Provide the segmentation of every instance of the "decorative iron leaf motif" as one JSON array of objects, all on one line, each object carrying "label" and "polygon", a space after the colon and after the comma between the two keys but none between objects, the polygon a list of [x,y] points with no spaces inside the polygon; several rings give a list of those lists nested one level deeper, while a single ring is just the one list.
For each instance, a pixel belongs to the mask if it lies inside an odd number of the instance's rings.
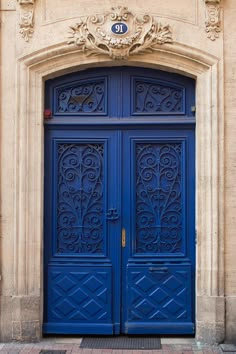
[{"label": "decorative iron leaf motif", "polygon": [[168,86],[163,83],[135,80],[134,83],[134,113],[141,114],[159,114],[168,113],[173,114],[180,113],[184,113],[184,90],[185,89],[171,86]]},{"label": "decorative iron leaf motif", "polygon": [[65,113],[69,114],[73,113],[80,114],[102,114],[106,113],[105,101],[105,97],[106,89],[105,80],[98,80],[100,81],[86,82],[69,87],[57,89],[56,96],[56,113]]},{"label": "decorative iron leaf motif", "polygon": [[103,249],[103,234],[104,230],[103,219],[103,214],[104,192],[103,194],[104,170],[103,162],[104,156],[104,149],[103,144],[85,144],[58,144],[58,181],[57,214],[57,252],[62,253],[102,253]]},{"label": "decorative iron leaf motif", "polygon": [[183,247],[182,242],[182,232],[183,228],[182,213],[182,209],[183,199],[181,191],[182,178],[181,173],[181,143],[171,143],[167,144],[157,143],[152,143],[148,144],[136,144],[136,232],[137,236],[136,241],[136,253],[180,253]]}]

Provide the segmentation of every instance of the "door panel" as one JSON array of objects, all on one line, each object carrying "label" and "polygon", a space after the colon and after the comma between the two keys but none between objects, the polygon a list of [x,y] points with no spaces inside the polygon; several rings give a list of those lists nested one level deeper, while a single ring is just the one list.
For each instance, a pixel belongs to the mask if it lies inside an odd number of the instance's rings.
[{"label": "door panel", "polygon": [[111,266],[104,267],[87,265],[85,266],[75,266],[71,267],[59,266],[50,266],[48,272],[48,297],[50,301],[48,305],[48,316],[50,321],[44,328],[45,331],[55,331],[59,333],[91,333],[91,331],[98,333],[104,333],[104,331],[109,334],[113,333],[113,326],[111,325],[112,315],[111,302],[112,287],[111,280]]},{"label": "door panel", "polygon": [[45,274],[46,305],[44,331],[46,333],[101,333],[112,334],[114,330],[114,320],[118,321],[113,314],[112,305],[119,306],[119,290],[112,277],[115,273],[120,279],[120,269],[118,265],[120,254],[115,251],[119,248],[118,227],[119,214],[113,203],[119,204],[119,189],[114,192],[117,181],[117,132],[106,132],[88,131],[80,132],[69,130],[49,129],[46,133],[46,163],[47,163],[45,184],[50,191],[45,200],[45,212],[48,217],[45,220],[45,229],[46,235],[50,236],[46,241],[47,246]]},{"label": "door panel", "polygon": [[191,130],[161,130],[156,131],[145,130],[135,130],[125,131],[123,135],[124,163],[124,182],[123,226],[126,231],[126,246],[123,250],[123,301],[124,305],[123,322],[123,332],[128,333],[173,333],[173,327],[176,333],[194,333],[193,310],[194,258],[191,248],[194,241],[194,171],[190,156],[194,156],[194,136]]},{"label": "door panel", "polygon": [[192,306],[191,265],[155,264],[154,265],[138,266],[129,266],[127,269],[127,320],[124,324],[124,333],[135,334],[139,333],[142,334],[147,333],[151,334],[158,333],[193,333]]}]

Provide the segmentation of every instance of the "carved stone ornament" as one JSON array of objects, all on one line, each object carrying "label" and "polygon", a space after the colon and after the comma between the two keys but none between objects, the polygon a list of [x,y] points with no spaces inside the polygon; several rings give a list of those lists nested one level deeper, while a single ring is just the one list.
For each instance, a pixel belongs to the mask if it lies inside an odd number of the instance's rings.
[{"label": "carved stone ornament", "polygon": [[33,24],[34,18],[34,9],[35,1],[37,0],[18,0],[20,7],[20,20],[19,24],[20,28],[20,32],[23,38],[28,42],[30,38],[31,38],[34,31],[34,22]]},{"label": "carved stone ornament", "polygon": [[206,27],[207,37],[213,41],[217,39],[219,36],[220,31],[221,33],[221,11],[220,4],[221,0],[205,0],[206,6]]},{"label": "carved stone ornament", "polygon": [[172,32],[170,26],[168,25],[163,26],[157,22],[149,15],[135,15],[129,11],[127,7],[117,7],[112,9],[112,11],[103,15],[98,15],[81,18],[79,22],[74,26],[70,27],[72,31],[68,43],[77,45],[79,49],[85,52],[89,55],[108,55],[114,59],[125,59],[132,55],[149,52],[154,50],[160,45],[166,43],[172,43]]}]

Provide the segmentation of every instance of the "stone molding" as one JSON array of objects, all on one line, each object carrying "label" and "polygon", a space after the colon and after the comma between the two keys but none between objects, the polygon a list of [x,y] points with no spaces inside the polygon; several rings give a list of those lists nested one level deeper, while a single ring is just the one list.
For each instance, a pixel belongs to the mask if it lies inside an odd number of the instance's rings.
[{"label": "stone molding", "polygon": [[221,0],[205,0],[206,8],[206,13],[205,30],[207,33],[207,37],[213,41],[215,41],[219,36],[220,31],[221,33],[221,11],[220,4]]},{"label": "stone molding", "polygon": [[27,43],[32,36],[34,31],[34,8],[36,0],[16,0],[19,2],[20,8],[20,15],[19,25],[20,29],[19,31]]},{"label": "stone molding", "polygon": [[[163,26],[162,24],[158,22],[151,16],[147,14],[141,15],[136,15],[129,11],[127,7],[120,7],[112,7],[111,12],[101,15],[95,15],[81,18],[75,25],[70,27],[71,31],[68,44],[75,44],[80,50],[89,54],[101,55],[103,54],[108,55],[114,59],[123,59],[127,58],[131,55],[153,51],[161,44],[173,42],[171,26],[167,24]],[[222,30],[221,26],[222,10],[220,6],[221,0],[204,0],[206,7],[206,11],[205,30],[209,39],[213,41],[219,38],[219,34]],[[34,31],[34,12],[36,0],[17,0],[20,6],[19,25],[21,34],[27,43],[32,36]],[[109,25],[115,21],[119,23],[125,22],[129,28],[128,32],[119,37],[111,32]]]},{"label": "stone molding", "polygon": [[[82,51],[78,52],[73,47],[63,43],[56,46],[48,47],[20,58],[18,62],[17,91],[17,110],[19,114],[15,127],[16,145],[15,158],[17,171],[15,199],[16,219],[15,217],[14,268],[16,296],[21,297],[35,297],[39,299],[40,310],[38,314],[32,314],[32,324],[39,320],[41,326],[41,318],[43,298],[42,277],[42,266],[43,262],[41,252],[43,248],[43,152],[44,148],[43,131],[43,109],[44,95],[43,82],[48,79],[60,75],[88,68],[120,65],[120,61],[112,60],[109,56],[97,57],[84,55]],[[160,69],[187,75],[197,79],[196,136],[196,179],[197,183],[196,190],[197,209],[196,213],[197,245],[196,293],[199,298],[206,296],[214,301],[218,298],[224,296],[224,146],[223,82],[223,65],[219,59],[202,51],[175,42],[161,47],[153,52],[143,56],[133,55],[121,63],[125,65],[142,66]],[[224,311],[223,306],[219,306],[216,320],[214,320],[215,308],[214,302],[204,318],[199,315],[200,307],[196,308],[197,337],[205,341],[216,341],[224,336]],[[11,315],[12,321],[23,321],[26,317],[22,306],[22,312],[19,319],[13,309]],[[212,338],[206,334],[209,321],[212,326],[212,335],[217,332],[213,329],[219,328],[220,332]],[[5,320],[4,326],[5,330],[9,325]],[[12,333],[12,329],[8,327],[7,333]],[[25,336],[22,331],[21,340]]]},{"label": "stone molding", "polygon": [[[143,54],[152,51],[159,47],[159,45],[166,43],[172,43],[172,31],[169,25],[162,26],[162,24],[158,22],[151,16],[147,14],[143,15],[136,15],[129,11],[127,7],[113,7],[111,12],[101,15],[96,15],[83,18],[73,26],[70,27],[72,31],[67,44],[74,44],[82,51],[89,55],[107,55],[114,59],[127,59],[130,55]],[[114,33],[111,28],[115,25],[118,29],[121,27],[121,32]],[[127,32],[123,32],[123,28],[126,28]]]}]

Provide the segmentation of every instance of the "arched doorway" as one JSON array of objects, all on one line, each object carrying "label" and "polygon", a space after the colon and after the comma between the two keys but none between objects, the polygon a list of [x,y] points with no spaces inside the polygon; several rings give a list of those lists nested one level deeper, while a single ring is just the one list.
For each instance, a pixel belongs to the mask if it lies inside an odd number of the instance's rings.
[{"label": "arched doorway", "polygon": [[133,334],[159,333],[172,334],[194,333],[195,263],[195,166],[194,125],[195,85],[194,80],[178,75],[154,70],[123,67],[97,70],[90,70],[47,81],[45,107],[52,111],[52,118],[45,122],[45,238],[44,242],[45,256],[45,284],[44,333],[112,334],[126,333]]}]

